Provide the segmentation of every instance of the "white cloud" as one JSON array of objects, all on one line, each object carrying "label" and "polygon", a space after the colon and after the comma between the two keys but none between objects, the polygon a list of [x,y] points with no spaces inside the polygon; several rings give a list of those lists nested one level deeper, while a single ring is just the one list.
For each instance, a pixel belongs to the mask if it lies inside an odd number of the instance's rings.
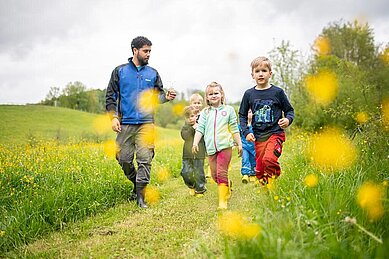
[{"label": "white cloud", "polygon": [[139,1],[118,0],[114,1],[48,1],[20,1],[2,0],[0,4],[0,103],[34,103],[44,99],[51,86],[64,87],[68,82],[80,81],[90,88],[104,89],[115,66],[125,63],[131,55],[129,46],[132,39],[140,34],[146,36],[154,43],[150,64],[158,70],[166,87],[174,86],[179,91],[186,92],[187,88],[203,89],[210,81],[217,81],[224,86],[228,100],[235,101],[240,99],[245,89],[253,85],[250,75],[250,61],[257,56],[264,55],[283,40],[289,40],[295,48],[307,53],[314,39],[329,22],[365,17],[375,32],[377,42],[386,42],[389,31],[388,7],[384,1],[357,1],[345,0],[340,5],[338,1],[310,1],[306,0],[294,2],[282,0],[269,1],[247,0],[240,1],[236,0],[223,1],[211,0],[188,1],[168,0],[162,2],[149,0]]}]

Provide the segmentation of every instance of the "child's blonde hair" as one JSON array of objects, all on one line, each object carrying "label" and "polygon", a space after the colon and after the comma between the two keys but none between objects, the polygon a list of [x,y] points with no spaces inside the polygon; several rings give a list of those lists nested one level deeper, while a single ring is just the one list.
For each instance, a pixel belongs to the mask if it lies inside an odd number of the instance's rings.
[{"label": "child's blonde hair", "polygon": [[[208,84],[205,90],[205,94],[207,97],[209,89],[212,88],[218,87],[220,91],[222,96],[221,97],[221,104],[224,104],[225,100],[225,95],[222,87],[219,83],[215,82],[210,82],[212,83]],[[206,97],[206,102],[209,107],[210,105],[209,100]]]},{"label": "child's blonde hair", "polygon": [[261,65],[265,65],[271,72],[272,70],[272,65],[270,60],[266,57],[261,56],[256,58],[251,62],[251,68],[252,70],[258,66]]},{"label": "child's blonde hair", "polygon": [[196,100],[198,100],[202,102],[203,102],[203,98],[199,93],[195,93],[191,95],[190,98],[190,103],[191,103]]},{"label": "child's blonde hair", "polygon": [[185,118],[189,118],[191,114],[196,114],[197,111],[198,113],[198,109],[191,105],[185,107],[183,112],[185,117]]}]

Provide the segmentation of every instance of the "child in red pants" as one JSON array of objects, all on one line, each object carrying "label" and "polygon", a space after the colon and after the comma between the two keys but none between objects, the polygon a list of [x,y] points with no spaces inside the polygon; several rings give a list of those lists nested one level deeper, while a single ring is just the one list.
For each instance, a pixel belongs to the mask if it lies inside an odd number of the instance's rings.
[{"label": "child in red pants", "polygon": [[[292,122],[294,118],[294,110],[289,101],[283,89],[269,83],[272,73],[270,60],[264,57],[258,57],[252,61],[251,65],[252,73],[251,71],[252,78],[256,81],[256,85],[245,92],[240,105],[239,114],[240,126],[247,141],[255,142],[256,160],[256,175],[261,183],[266,184],[270,178],[276,178],[280,175],[281,169],[278,160],[282,152],[282,145],[285,140],[285,136],[284,129],[288,127]],[[253,133],[250,133],[247,125],[249,108],[253,111],[252,125]]]}]

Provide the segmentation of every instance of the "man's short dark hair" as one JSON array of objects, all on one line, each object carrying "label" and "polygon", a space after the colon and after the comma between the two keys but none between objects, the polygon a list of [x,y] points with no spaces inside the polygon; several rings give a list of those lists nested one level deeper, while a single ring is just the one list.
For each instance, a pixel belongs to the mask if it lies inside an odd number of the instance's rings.
[{"label": "man's short dark hair", "polygon": [[152,46],[152,42],[147,38],[143,36],[139,36],[135,38],[134,38],[131,43],[131,49],[134,54],[133,48],[141,49],[144,45],[151,46]]}]

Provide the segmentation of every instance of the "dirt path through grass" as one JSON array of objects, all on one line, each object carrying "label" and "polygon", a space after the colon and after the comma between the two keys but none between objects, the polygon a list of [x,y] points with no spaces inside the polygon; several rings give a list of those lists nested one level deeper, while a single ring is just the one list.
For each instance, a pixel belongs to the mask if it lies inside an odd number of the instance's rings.
[{"label": "dirt path through grass", "polygon": [[[64,231],[55,233],[49,237],[35,242],[18,251],[25,255],[34,257],[95,258],[105,258],[110,257],[129,258],[199,258],[220,257],[223,253],[223,243],[217,230],[216,222],[218,214],[217,209],[217,190],[215,182],[207,184],[208,191],[204,197],[200,198],[189,196],[188,191],[181,178],[172,178],[158,187],[162,198],[159,203],[146,210],[139,210],[133,202],[122,204],[104,213],[97,215],[86,220],[66,227]],[[254,197],[255,187],[251,184],[244,187],[240,182],[238,159],[234,159],[231,175],[235,183],[234,188],[235,194],[230,203],[231,209],[248,210],[251,203],[243,196],[237,194],[246,192]]]}]

